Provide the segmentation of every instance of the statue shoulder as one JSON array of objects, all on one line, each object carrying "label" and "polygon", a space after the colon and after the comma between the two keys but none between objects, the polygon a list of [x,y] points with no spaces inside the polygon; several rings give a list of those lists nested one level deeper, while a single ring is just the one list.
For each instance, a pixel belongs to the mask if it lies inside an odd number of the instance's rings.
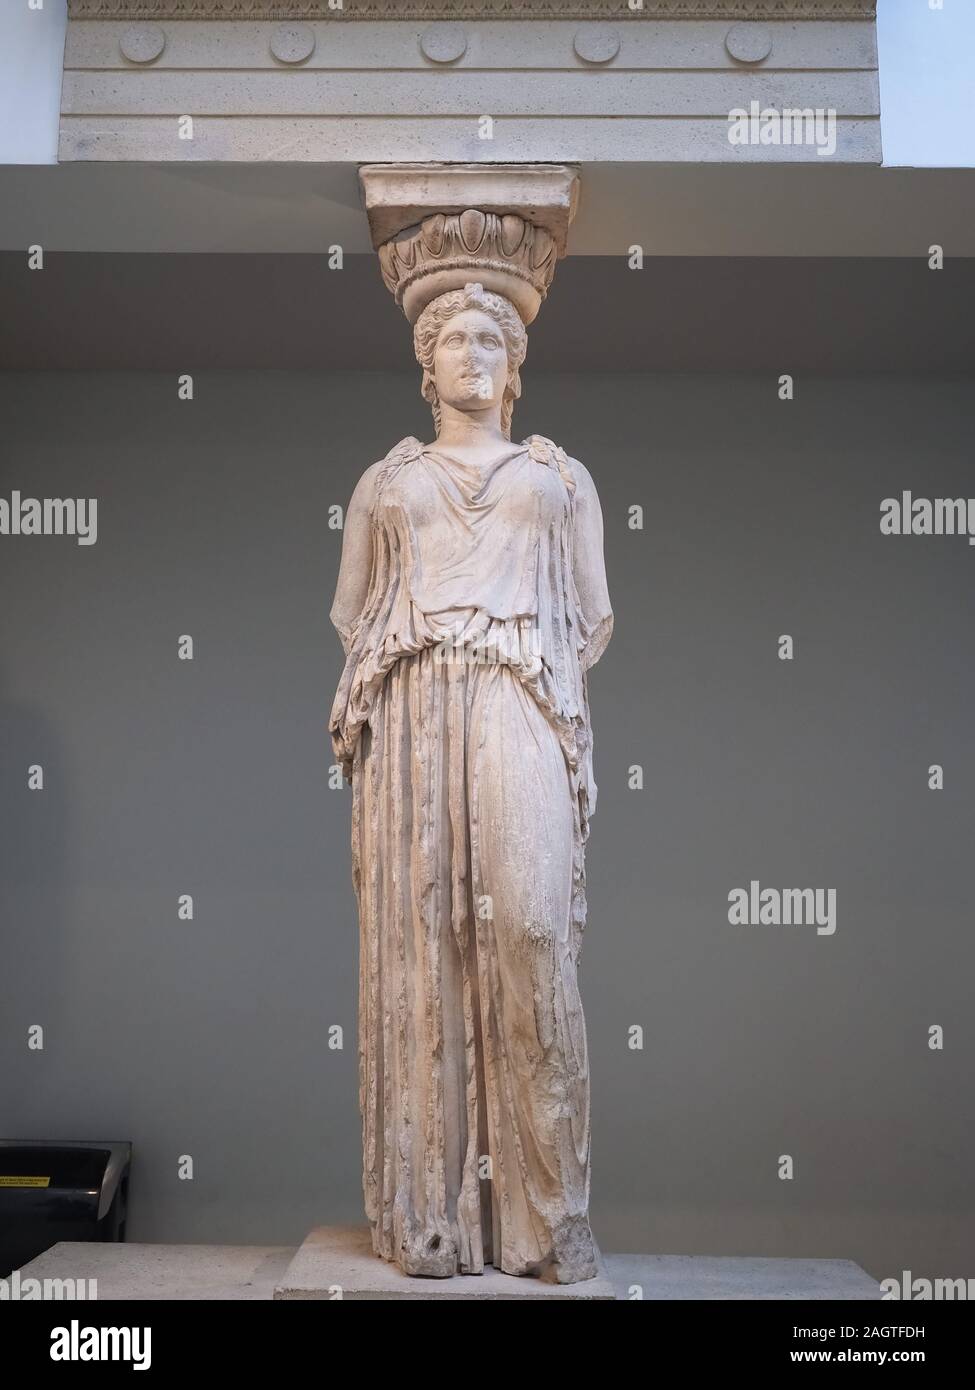
[{"label": "statue shoulder", "polygon": [[591,476],[583,464],[568,454],[563,448],[547,437],[540,435],[530,435],[523,443],[532,458],[557,470],[571,493],[583,497],[595,491]]},{"label": "statue shoulder", "polygon": [[415,437],[410,436],[403,439],[393,446],[385,456],[370,466],[361,477],[357,492],[361,487],[363,494],[362,499],[371,511],[387,483],[404,464],[418,457],[425,446]]},{"label": "statue shoulder", "polygon": [[582,502],[597,498],[596,488],[591,474],[584,464],[570,455],[566,461],[575,481],[576,495],[577,501]]},{"label": "statue shoulder", "polygon": [[391,448],[383,459],[379,460],[377,466],[390,463],[392,461],[400,461],[418,456],[426,446],[416,437],[408,436],[401,440]]}]

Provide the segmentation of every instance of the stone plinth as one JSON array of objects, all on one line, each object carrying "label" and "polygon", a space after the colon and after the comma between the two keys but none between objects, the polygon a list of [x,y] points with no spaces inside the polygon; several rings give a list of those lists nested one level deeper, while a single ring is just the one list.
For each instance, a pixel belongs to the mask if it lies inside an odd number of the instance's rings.
[{"label": "stone plinth", "polygon": [[603,1264],[598,1277],[574,1284],[552,1284],[535,1278],[510,1276],[488,1267],[483,1275],[464,1275],[445,1278],[416,1278],[405,1275],[397,1266],[374,1256],[368,1229],[356,1227],[320,1227],[313,1230],[298,1251],[273,1295],[276,1300],[418,1300],[443,1299],[475,1301],[568,1299],[578,1301],[613,1301],[617,1296]]},{"label": "stone plinth", "polygon": [[98,1281],[91,1300],[175,1300],[184,1301],[269,1300],[283,1275],[294,1252],[292,1246],[211,1245],[139,1243],[59,1242],[21,1268],[21,1290],[25,1280]]},{"label": "stone plinth", "polygon": [[[297,1252],[290,1246],[252,1246],[61,1242],[20,1270],[21,1288],[25,1279],[96,1280],[98,1300],[215,1300],[326,1299],[335,1293],[313,1292],[299,1281],[320,1276],[342,1282],[344,1298],[565,1298],[670,1301],[697,1300],[880,1301],[881,1286],[850,1260],[622,1254],[605,1256],[605,1279],[562,1287],[491,1273],[445,1280],[411,1280],[373,1257],[365,1228],[318,1228]],[[415,1292],[398,1292],[405,1285],[422,1286]],[[370,1291],[372,1284],[392,1286]]]},{"label": "stone plinth", "polygon": [[610,1275],[619,1299],[639,1298],[646,1301],[880,1301],[882,1293],[879,1283],[853,1261],[842,1259],[807,1259],[774,1257],[706,1256],[624,1254],[607,1256]]}]

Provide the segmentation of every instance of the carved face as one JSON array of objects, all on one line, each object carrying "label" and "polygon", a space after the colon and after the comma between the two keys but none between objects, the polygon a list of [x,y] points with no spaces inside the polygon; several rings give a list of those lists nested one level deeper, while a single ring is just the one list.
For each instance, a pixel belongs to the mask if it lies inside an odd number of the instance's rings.
[{"label": "carved face", "polygon": [[479,309],[466,309],[450,318],[439,334],[434,355],[432,374],[440,401],[462,411],[480,410],[501,404],[508,377],[508,357],[503,333],[494,319]]}]

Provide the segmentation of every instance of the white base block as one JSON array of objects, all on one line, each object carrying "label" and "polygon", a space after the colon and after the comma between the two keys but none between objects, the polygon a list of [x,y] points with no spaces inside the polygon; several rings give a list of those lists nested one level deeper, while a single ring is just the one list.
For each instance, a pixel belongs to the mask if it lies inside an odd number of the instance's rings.
[{"label": "white base block", "polygon": [[273,1297],[278,1300],[421,1300],[440,1299],[485,1301],[524,1299],[616,1300],[616,1293],[602,1265],[596,1278],[572,1284],[550,1283],[537,1278],[507,1275],[488,1266],[481,1275],[458,1275],[446,1278],[412,1277],[373,1253],[369,1231],[361,1227],[318,1227],[311,1232],[297,1252]]},{"label": "white base block", "polygon": [[294,1252],[293,1247],[83,1242],[60,1242],[21,1268],[21,1284],[26,1279],[97,1280],[97,1300],[227,1300],[270,1299]]},{"label": "white base block", "polygon": [[559,1286],[493,1272],[444,1280],[410,1278],[372,1254],[366,1228],[317,1228],[296,1253],[293,1247],[61,1242],[20,1269],[20,1279],[96,1279],[98,1300],[214,1300],[327,1299],[335,1296],[331,1284],[340,1284],[344,1298],[364,1299],[435,1298],[472,1299],[551,1298],[663,1301],[694,1300],[880,1301],[880,1285],[850,1260],[621,1254],[605,1256],[605,1277],[579,1284]]},{"label": "white base block", "polygon": [[620,1299],[634,1298],[633,1286],[639,1286],[643,1300],[660,1301],[695,1300],[783,1301],[880,1300],[883,1293],[878,1282],[853,1261],[838,1259],[808,1259],[765,1257],[697,1256],[623,1254],[606,1256],[609,1275]]}]

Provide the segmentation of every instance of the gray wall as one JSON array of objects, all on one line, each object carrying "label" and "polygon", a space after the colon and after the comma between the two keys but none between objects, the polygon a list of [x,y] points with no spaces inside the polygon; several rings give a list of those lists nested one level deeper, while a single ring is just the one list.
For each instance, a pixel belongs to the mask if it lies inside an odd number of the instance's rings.
[{"label": "gray wall", "polygon": [[[971,493],[971,380],[804,377],[796,403],[780,403],[773,376],[546,375],[528,370],[515,430],[551,434],[590,466],[602,496],[617,634],[591,680],[599,799],[588,852],[590,919],[581,973],[593,1064],[593,1223],[606,1250],[851,1257],[876,1275],[972,1276],[972,1021],[973,632],[975,553],[961,538],[882,538],[878,503],[905,488],[929,497]],[[0,538],[0,841],[3,845],[0,1116],[9,1137],[130,1138],[135,1145],[130,1238],[163,1241],[297,1243],[313,1224],[360,1220],[355,1014],[357,932],[348,856],[350,792],[328,790],[327,716],[341,661],[328,618],[341,534],[326,527],[328,505],[346,502],[358,473],[405,433],[430,434],[415,373],[200,373],[193,403],[177,401],[174,374],[52,373],[0,377],[5,443],[0,494],[99,497],[99,543],[85,549],[68,538]],[[727,892],[755,877],[767,886],[836,888],[838,929],[729,926]],[[797,660],[777,660],[778,634],[796,635]],[[27,764],[45,765],[45,791],[26,790]],[[177,920],[179,894],[195,895],[195,921]],[[945,764],[945,790],[927,790],[927,767]],[[45,1025],[44,1052],[27,1050],[27,1028]],[[192,664],[175,657],[181,633],[196,639]],[[645,530],[628,530],[627,507],[645,506]],[[177,1180],[177,1157],[194,1156],[195,1180]],[[345,1027],[345,1050],[328,1049],[329,1025]],[[645,767],[644,791],[627,789],[632,763]],[[794,1181],[776,1176],[782,1153],[795,1157]],[[931,1024],[944,1025],[944,1051],[927,1048]],[[626,1046],[631,1024],[645,1030],[643,1051]]]}]

